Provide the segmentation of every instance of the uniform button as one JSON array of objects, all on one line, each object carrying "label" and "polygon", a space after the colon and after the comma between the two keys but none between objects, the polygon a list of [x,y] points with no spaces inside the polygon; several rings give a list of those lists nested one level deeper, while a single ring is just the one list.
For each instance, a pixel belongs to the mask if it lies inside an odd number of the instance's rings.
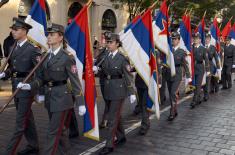
[{"label": "uniform button", "polygon": [[16,62],[16,60],[13,61]]}]

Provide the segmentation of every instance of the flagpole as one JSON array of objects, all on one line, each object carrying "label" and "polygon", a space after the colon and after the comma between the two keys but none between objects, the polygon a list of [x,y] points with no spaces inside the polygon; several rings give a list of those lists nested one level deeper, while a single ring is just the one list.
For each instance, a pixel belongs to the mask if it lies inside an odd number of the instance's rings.
[{"label": "flagpole", "polygon": [[154,7],[159,1],[159,0],[156,1],[148,8],[152,10]]},{"label": "flagpole", "polygon": [[186,15],[188,11],[188,9],[187,7],[184,13],[184,15]]},{"label": "flagpole", "polygon": [[88,9],[91,5],[93,1],[94,0],[89,0],[86,4],[88,7]]},{"label": "flagpole", "polygon": [[203,18],[206,16],[207,10],[204,12]]}]

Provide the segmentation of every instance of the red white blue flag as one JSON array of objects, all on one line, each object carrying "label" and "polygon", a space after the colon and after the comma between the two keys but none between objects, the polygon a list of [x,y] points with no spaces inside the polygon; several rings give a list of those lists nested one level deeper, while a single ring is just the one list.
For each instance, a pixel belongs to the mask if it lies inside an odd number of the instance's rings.
[{"label": "red white blue flag", "polygon": [[32,27],[33,28],[29,30],[28,34],[28,38],[31,40],[36,44],[37,44],[42,47],[46,49],[47,49],[47,33],[46,28],[47,30],[46,13],[46,9],[45,0],[35,0],[31,10],[30,10],[29,14],[25,20],[25,22],[31,25]]},{"label": "red white blue flag", "polygon": [[215,46],[218,54],[221,50],[220,43],[220,30],[218,26],[217,18],[215,17],[213,21],[213,25],[212,23],[210,30],[211,38],[211,44]]},{"label": "red white blue flag", "polygon": [[123,44],[123,47],[138,73],[142,78],[148,87],[148,91],[147,106],[150,109],[154,108],[155,111],[158,118],[160,118],[160,114],[158,97],[159,95],[158,90],[157,79],[156,60],[154,52],[153,30],[152,29],[152,18],[151,11],[149,8],[144,14],[137,22],[132,24],[125,33],[120,33],[120,38]]},{"label": "red white blue flag", "polygon": [[83,84],[83,88],[85,99],[86,108],[87,110],[85,115],[84,116],[84,136],[85,136],[92,139],[99,140],[98,116],[97,110],[96,99],[95,77],[92,69],[93,65],[90,36],[89,27],[88,16],[89,18],[88,11],[89,13],[88,7],[86,4],[83,8],[73,20],[70,25],[66,28],[65,35],[69,45],[68,50],[72,52],[75,55],[77,64],[78,72],[79,77]]},{"label": "red white blue flag", "polygon": [[200,34],[201,40],[202,45],[205,46],[205,17],[204,15],[201,21],[195,30],[195,33],[199,32],[198,33]]},{"label": "red white blue flag", "polygon": [[194,84],[194,61],[192,49],[192,34],[191,25],[190,16],[186,14],[186,15],[183,16],[182,21],[180,24],[179,31],[181,37],[180,42],[180,47],[186,51],[188,55],[187,58],[186,57],[188,63],[190,72],[192,77],[191,77],[193,81],[192,82],[193,86]]},{"label": "red white blue flag", "polygon": [[172,51],[172,45],[170,35],[170,21],[168,15],[168,7],[166,1],[167,0],[164,0],[164,1],[161,5],[160,9],[152,23],[153,27],[153,32],[154,42],[158,49],[166,55],[166,63],[171,69],[171,75],[174,76],[175,74],[175,68],[174,57]]},{"label": "red white blue flag", "polygon": [[231,29],[230,34],[229,34],[231,38],[231,44],[235,46],[235,22]]}]

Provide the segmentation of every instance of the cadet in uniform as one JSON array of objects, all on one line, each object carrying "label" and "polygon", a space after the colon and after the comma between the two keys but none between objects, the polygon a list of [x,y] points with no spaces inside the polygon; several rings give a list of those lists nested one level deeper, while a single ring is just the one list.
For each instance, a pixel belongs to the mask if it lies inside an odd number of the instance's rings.
[{"label": "cadet in uniform", "polygon": [[[141,125],[139,132],[140,135],[146,135],[150,127],[149,112],[149,110],[147,106],[148,94],[148,88],[144,81],[138,73],[136,75],[135,81],[135,85],[137,89],[138,101],[138,105],[137,105],[142,116]],[[161,76],[160,59],[160,52],[156,51],[156,60],[158,67],[158,81],[159,87],[161,84]],[[133,69],[132,72],[136,71],[137,70]]]},{"label": "cadet in uniform", "polygon": [[[9,66],[6,71],[0,74],[0,78],[4,78],[6,79],[11,78],[12,86],[12,91],[14,92],[19,82],[23,81],[29,73],[37,63],[40,58],[40,50],[28,42],[27,37],[27,33],[32,27],[21,19],[17,18],[13,18],[14,23],[11,27],[13,36],[17,43],[13,50],[11,57],[10,56]],[[17,113],[16,116],[16,127],[13,136],[7,146],[4,155],[14,155],[18,145],[23,135],[24,135],[28,143],[27,148],[17,153],[20,155],[24,155],[32,153],[37,153],[39,148],[38,139],[35,125],[34,120],[33,111],[32,113],[31,107],[35,93],[31,91],[27,90],[20,90],[14,98]]]},{"label": "cadet in uniform", "polygon": [[181,82],[183,74],[182,67],[184,68],[187,80],[186,78],[186,80],[188,83],[192,81],[191,78],[189,70],[187,61],[186,60],[187,53],[182,49],[179,47],[180,39],[180,35],[176,32],[175,32],[171,34],[173,35],[172,36],[173,51],[175,66],[176,73],[172,78],[171,73],[171,69],[169,67],[167,70],[167,76],[170,77],[168,81],[167,79],[167,83],[170,99],[171,105],[170,114],[168,118],[168,121],[170,121],[174,120],[177,115],[178,115],[177,110],[178,90]]},{"label": "cadet in uniform", "polygon": [[93,71],[97,74],[98,72],[99,81],[102,95],[105,102],[105,106],[103,114],[102,120],[99,126],[101,128],[105,128],[107,125],[107,115],[109,110],[110,104],[104,97],[104,87],[105,75],[102,69],[100,69],[100,67],[104,61],[107,57],[109,53],[109,52],[106,46],[107,46],[106,44],[106,40],[111,37],[110,36],[111,32],[107,31],[105,33],[104,31],[105,42],[103,43],[104,45],[99,50],[101,51],[99,55],[97,56],[95,64],[96,66],[93,67]]},{"label": "cadet in uniform", "polygon": [[[66,150],[62,144],[63,143],[61,137],[62,132],[68,112],[72,108],[74,107],[73,102],[73,95],[75,99],[75,104],[78,106],[80,103],[79,110],[79,114],[84,116],[86,109],[84,103],[84,98],[82,92],[81,85],[79,81],[77,69],[75,60],[71,53],[70,53],[65,50],[66,46],[64,42],[64,26],[56,24],[52,24],[52,26],[47,30],[48,34],[48,44],[50,48],[46,59],[43,63],[38,77],[34,81],[29,84],[25,83],[20,83],[18,86],[19,88],[29,90],[29,89],[36,90],[41,87],[45,85],[45,106],[48,111],[49,117],[49,127],[47,135],[47,142],[45,148],[44,155],[54,155],[58,153],[62,154],[66,154]],[[71,82],[72,92],[70,90],[67,85],[68,80]]]},{"label": "cadet in uniform", "polygon": [[[218,82],[218,78],[215,77],[215,74],[219,72],[220,72],[220,66],[219,57],[216,50],[216,47],[210,44],[211,39],[211,35],[207,33],[205,43],[206,41],[206,46],[209,61],[210,69],[211,76],[208,76],[206,80],[206,84],[203,89],[204,89],[204,101],[207,101],[209,97],[209,90],[211,93],[218,92],[219,88]],[[214,58],[214,62],[213,60]]]},{"label": "cadet in uniform", "polygon": [[205,72],[208,77],[210,73],[209,70],[209,62],[206,50],[201,44],[200,34],[199,33],[195,33],[194,36],[193,54],[194,58],[194,71],[195,85],[196,89],[194,90],[194,94],[192,103],[191,104],[191,108],[194,108],[196,104],[200,104],[201,102],[201,91],[202,83]]},{"label": "cadet in uniform", "polygon": [[[124,100],[128,96],[130,96],[131,103],[135,102],[136,98],[134,94],[134,90],[131,83],[132,81],[132,77],[130,71],[130,65],[126,57],[121,54],[118,49],[121,45],[120,38],[119,40],[119,35],[115,34],[110,34],[110,40],[107,41],[109,50],[110,52],[108,56],[104,61],[101,67],[105,75],[104,88],[104,98],[108,101],[110,105],[107,118],[108,120],[107,128],[105,128],[106,132],[106,146],[101,150],[100,155],[104,155],[109,153],[113,151],[114,145],[122,144],[126,142],[126,139],[121,117],[121,110]],[[114,142],[116,136],[117,140]]]},{"label": "cadet in uniform", "polygon": [[225,38],[224,53],[224,59],[222,71],[222,85],[223,85],[222,89],[228,89],[232,87],[232,68],[235,68],[235,46],[231,44],[231,38],[232,37],[228,36]]}]

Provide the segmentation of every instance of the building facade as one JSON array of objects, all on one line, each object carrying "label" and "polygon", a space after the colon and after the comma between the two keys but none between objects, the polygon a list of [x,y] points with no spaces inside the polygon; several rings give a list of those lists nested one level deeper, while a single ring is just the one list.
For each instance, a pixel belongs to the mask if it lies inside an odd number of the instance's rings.
[{"label": "building facade", "polygon": [[[101,38],[101,33],[104,31],[109,30],[117,33],[121,31],[125,27],[127,23],[128,17],[129,16],[125,8],[115,9],[112,3],[108,0],[94,0],[90,8],[90,29],[92,37],[91,38],[93,43],[95,36],[99,41]],[[83,5],[87,3],[87,0],[47,0],[46,8],[47,16],[48,23],[53,22],[61,24],[65,26],[72,20],[81,9]],[[1,20],[0,25],[0,43],[3,43],[3,40],[8,36],[10,31],[9,27],[12,23],[12,18],[14,17],[21,16],[25,17],[28,13],[34,1],[35,0],[11,0],[0,8],[0,16]]]}]

